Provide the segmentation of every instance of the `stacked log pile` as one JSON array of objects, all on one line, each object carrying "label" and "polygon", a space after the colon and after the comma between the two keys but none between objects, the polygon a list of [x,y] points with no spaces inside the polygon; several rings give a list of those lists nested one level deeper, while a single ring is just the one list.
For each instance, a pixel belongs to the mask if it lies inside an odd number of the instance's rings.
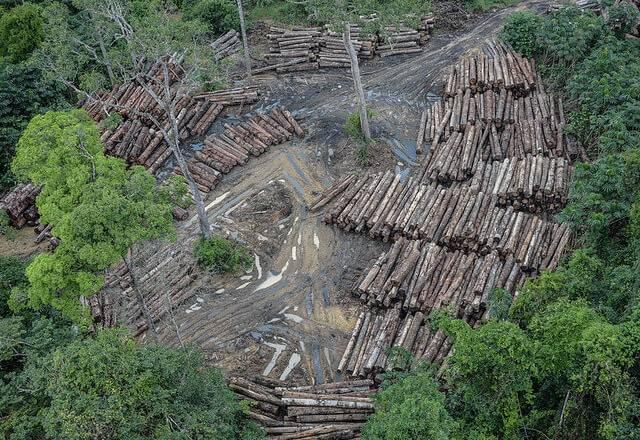
[{"label": "stacked log pile", "polygon": [[[423,360],[437,366],[441,365],[452,349],[452,343],[442,330],[433,330],[428,320],[428,316],[419,311],[402,311],[398,305],[391,308],[363,311],[359,317],[347,347],[337,370],[353,377],[368,377],[401,366],[401,358],[396,357],[394,350],[405,350],[412,355],[414,359]],[[464,318],[472,327],[480,323],[474,316],[468,316]]]},{"label": "stacked log pile", "polygon": [[[447,308],[473,326],[485,321],[488,310],[488,298],[495,288],[501,288],[513,295],[525,280],[526,274],[522,269],[518,258],[509,255],[503,258],[495,251],[483,256],[451,250],[425,241],[400,238],[365,271],[354,287],[354,294],[370,306],[372,310],[361,312],[337,370],[354,376],[365,377],[393,368],[394,359],[390,349],[397,346],[406,350],[416,358],[440,364],[450,351],[451,345],[442,331],[433,331],[425,320],[431,311],[443,308]],[[571,232],[562,224],[549,244],[550,250],[539,264],[538,269],[554,269],[565,251]],[[380,307],[383,312],[376,312]]]},{"label": "stacked log pile", "polygon": [[294,28],[290,30],[271,26],[268,36],[270,53],[265,56],[272,64],[266,67],[254,70],[257,73],[274,70],[279,73],[316,69],[318,68],[317,55],[319,48],[322,35],[322,28]]},{"label": "stacked log pile", "polygon": [[[285,142],[291,139],[294,135],[303,136],[305,132],[288,110],[281,108],[276,108],[267,114],[258,114],[246,121],[234,126],[225,123],[223,133],[209,136],[204,140],[204,148],[194,154],[193,158],[188,161],[187,165],[200,191],[206,194],[215,187],[221,175],[227,173],[235,166],[244,164],[250,156],[259,156],[271,146]],[[181,170],[176,167],[175,172],[180,175]]]},{"label": "stacked log pile", "polygon": [[[269,53],[266,57],[271,65],[254,69],[254,73],[261,73],[274,70],[278,73],[283,73],[317,69],[324,67],[350,68],[350,60],[345,47],[342,33],[334,31],[327,25],[322,27],[285,29],[271,26],[269,32]],[[377,54],[383,57],[402,54],[415,53],[421,51],[420,47],[428,42],[435,22],[433,15],[421,17],[419,29],[399,28],[389,28],[382,38],[377,35],[365,35],[358,26],[352,25],[351,30],[352,42],[357,53],[359,59],[372,59]]]},{"label": "stacked log pile", "polygon": [[255,103],[258,99],[258,91],[257,86],[248,86],[222,90],[198,95],[193,98],[199,100],[203,100],[220,105],[225,106],[245,105]]},{"label": "stacked log pile", "polygon": [[[350,67],[350,59],[345,47],[344,42],[343,34],[333,31],[326,25],[324,35],[321,41],[320,51],[318,56],[320,67]],[[373,58],[376,52],[376,47],[377,37],[374,35],[366,36],[358,26],[351,25],[351,40],[359,59],[369,59]]]},{"label": "stacked log pile", "polygon": [[11,225],[16,228],[21,228],[26,225],[33,226],[36,224],[39,217],[35,204],[36,198],[42,188],[31,183],[23,183],[16,186],[0,200],[0,210],[4,210],[7,214]]},{"label": "stacked log pile", "polygon": [[444,93],[445,97],[452,97],[461,91],[465,93],[467,89],[474,93],[495,88],[503,88],[513,91],[515,95],[524,94],[535,89],[537,80],[533,62],[519,55],[509,46],[500,42],[493,42],[484,48],[484,53],[475,56],[463,57],[457,64],[453,66],[447,79]]},{"label": "stacked log pile", "polygon": [[[515,211],[513,206],[500,207],[500,194],[478,191],[477,186],[460,186],[445,188],[434,183],[422,184],[411,176],[406,183],[401,183],[400,177],[390,171],[357,179],[353,178],[339,182],[317,201],[312,207],[325,205],[331,200],[336,200],[325,212],[324,221],[349,231],[366,232],[373,238],[381,238],[386,241],[395,236],[402,236],[412,239],[422,239],[454,249],[486,254],[496,249],[501,255],[516,255],[523,259],[523,268],[533,268],[542,257],[550,235],[554,235],[559,225],[544,218],[520,211]],[[536,187],[534,194],[540,189]]]},{"label": "stacked log pile", "polygon": [[442,103],[438,103],[423,112],[417,143],[420,147],[425,143],[431,144],[426,163],[429,169],[427,174],[430,179],[445,182],[462,181],[471,177],[477,164],[482,161],[500,160],[511,157],[523,158],[529,155],[559,157],[572,161],[579,157],[580,152],[575,144],[566,140],[564,134],[565,121],[561,100],[555,100],[541,92],[533,92],[525,97],[514,98],[510,91],[493,92],[492,90],[472,96],[469,91],[464,95],[460,94]]},{"label": "stacked log pile", "polygon": [[[114,86],[111,91],[100,94],[96,99],[85,101],[82,106],[96,122],[102,122],[106,117],[103,108],[116,109],[111,112],[119,114],[123,121],[115,128],[108,128],[103,131],[101,137],[106,153],[125,159],[129,162],[143,165],[154,173],[162,166],[172,153],[161,132],[150,119],[153,118],[161,124],[166,131],[170,130],[170,123],[165,112],[141,85],[134,81]],[[256,88],[242,88],[202,95],[197,99],[186,97],[180,100],[176,106],[179,136],[181,141],[203,136],[226,105],[236,105],[240,103],[251,103],[258,99]],[[156,64],[149,70],[149,76],[157,78],[151,87],[155,93],[161,94],[159,89],[162,84],[160,67]]]},{"label": "stacked log pile", "polygon": [[380,41],[377,46],[376,51],[382,58],[389,56],[413,53],[416,53],[421,51],[420,45],[423,38],[419,30],[412,29],[405,27],[387,27],[381,36]]},{"label": "stacked log pile", "polygon": [[213,47],[215,61],[218,61],[223,59],[240,51],[242,47],[237,30],[232,29],[214,41],[211,45],[212,49]]},{"label": "stacked log pile", "polygon": [[446,183],[469,180],[481,162],[515,158],[524,159],[527,155],[563,158],[573,161],[580,157],[584,158],[584,151],[564,135],[566,123],[562,100],[546,94],[529,60],[520,57],[507,46],[497,43],[490,46],[488,53],[463,58],[451,71],[448,77],[444,99],[423,111],[418,130],[417,151],[422,152],[424,144],[431,144],[426,161],[428,179]]},{"label": "stacked log pile", "polygon": [[250,406],[249,415],[265,427],[269,438],[278,439],[350,439],[359,438],[359,433],[362,425],[374,410],[372,398],[374,381],[366,379],[307,386],[286,386],[284,383],[263,377],[256,377],[251,380],[241,377],[231,377],[228,381],[229,387],[243,400],[248,401]]},{"label": "stacked log pile", "polygon": [[429,14],[424,16],[420,18],[420,24],[418,28],[420,35],[420,44],[425,45],[429,40],[432,32],[435,26],[435,18],[433,14]]},{"label": "stacked log pile", "polygon": [[515,290],[524,278],[524,273],[520,268],[517,260],[512,256],[501,259],[496,250],[482,257],[471,253],[465,255],[459,251],[451,251],[446,248],[425,241],[400,238],[393,245],[389,251],[381,255],[355,286],[354,293],[363,301],[372,305],[388,307],[393,303],[399,302],[404,310],[421,311],[427,315],[431,310],[453,305],[455,310],[463,310],[468,307],[467,316],[485,309],[488,296],[494,288],[503,288],[509,291]]},{"label": "stacked log pile", "polygon": [[502,206],[512,205],[515,210],[520,210],[536,213],[556,213],[565,206],[573,169],[567,159],[528,155],[523,159],[513,158],[498,162],[481,163],[470,183],[471,187],[483,192],[497,195],[497,205]]}]

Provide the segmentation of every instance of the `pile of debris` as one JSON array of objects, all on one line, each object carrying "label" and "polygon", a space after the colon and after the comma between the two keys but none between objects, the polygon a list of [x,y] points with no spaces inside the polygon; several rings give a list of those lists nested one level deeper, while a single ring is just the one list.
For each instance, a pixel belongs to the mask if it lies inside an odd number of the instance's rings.
[{"label": "pile of debris", "polygon": [[16,228],[21,228],[26,225],[29,226],[36,226],[39,216],[35,204],[36,198],[42,188],[31,183],[21,183],[16,186],[0,200],[0,210],[4,210],[8,214],[10,225]]},{"label": "pile of debris", "polygon": [[[303,136],[305,132],[288,110],[281,108],[275,108],[268,114],[260,113],[245,121],[233,126],[225,124],[223,133],[209,136],[205,140],[203,149],[195,152],[193,158],[187,162],[188,168],[201,192],[208,193],[215,187],[221,174],[227,173],[235,166],[244,164],[251,155],[258,156],[267,150],[269,146],[279,144],[290,140],[294,135]],[[174,171],[177,175],[182,173],[178,166]]]},{"label": "pile of debris", "polygon": [[264,426],[270,439],[358,439],[360,430],[367,418],[374,410],[372,396],[375,391],[373,381],[367,379],[306,386],[288,386],[283,382],[258,376],[251,380],[241,377],[231,377],[228,381],[229,386],[242,400],[249,401],[249,416]]},{"label": "pile of debris", "polygon": [[217,62],[240,51],[242,46],[237,30],[232,29],[214,41],[211,45],[214,52],[214,58]]}]

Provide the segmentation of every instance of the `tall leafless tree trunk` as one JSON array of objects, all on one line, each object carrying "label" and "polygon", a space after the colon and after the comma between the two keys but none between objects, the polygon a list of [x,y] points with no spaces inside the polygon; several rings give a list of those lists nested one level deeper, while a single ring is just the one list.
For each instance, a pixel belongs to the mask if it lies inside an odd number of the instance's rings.
[{"label": "tall leafless tree trunk", "polygon": [[367,113],[365,97],[361,79],[357,55],[353,46],[351,38],[350,27],[349,23],[345,23],[344,28],[344,44],[350,58],[352,77],[354,82],[354,86],[358,100],[358,106],[360,118],[360,122],[363,135],[367,143],[371,141],[371,135]]},{"label": "tall leafless tree trunk", "polygon": [[252,76],[251,69],[251,57],[250,57],[248,41],[247,37],[245,20],[242,3],[242,0],[236,0],[238,9],[241,30],[241,34],[243,43],[244,51],[244,55],[247,72],[248,77],[250,80]]},{"label": "tall leafless tree trunk", "polygon": [[170,129],[166,130],[158,120],[149,115],[148,117],[161,132],[164,138],[176,159],[177,163],[191,190],[197,214],[202,235],[205,239],[209,239],[212,235],[210,223],[207,216],[203,198],[189,170],[185,159],[180,148],[179,126],[175,109],[176,103],[183,97],[179,94],[172,96],[170,75],[169,68],[166,63],[162,61],[163,83],[164,91],[161,96],[157,93],[144,81],[139,80],[138,83],[142,86],[146,93],[150,95],[164,111],[170,123]]}]

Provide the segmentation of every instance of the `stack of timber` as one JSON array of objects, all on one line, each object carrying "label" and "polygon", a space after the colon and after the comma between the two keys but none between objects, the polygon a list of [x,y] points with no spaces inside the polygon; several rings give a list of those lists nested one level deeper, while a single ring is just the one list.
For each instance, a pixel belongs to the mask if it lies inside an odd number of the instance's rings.
[{"label": "stack of timber", "polygon": [[486,193],[497,195],[497,204],[501,206],[512,205],[514,209],[535,213],[556,213],[566,205],[569,187],[573,169],[567,159],[527,155],[524,159],[508,158],[501,162],[491,162],[480,165],[469,184],[473,188]]},{"label": "stack of timber", "polygon": [[[466,254],[423,241],[400,238],[367,269],[354,287],[354,294],[369,305],[372,310],[361,312],[339,366],[338,370],[354,376],[364,377],[393,368],[394,359],[389,349],[400,346],[415,356],[440,365],[452,347],[442,331],[433,331],[425,320],[433,310],[446,308],[473,326],[485,322],[488,311],[487,305],[490,294],[497,288],[503,289],[514,296],[527,277],[517,258],[510,256],[503,258],[495,251],[483,256],[472,253]],[[551,250],[539,265],[539,269],[554,269],[566,250],[570,233],[566,226],[562,226],[550,244]]]},{"label": "stack of timber", "polygon": [[[417,151],[422,152],[424,144],[431,144],[425,163],[427,167],[426,175],[429,180],[445,183],[464,181],[472,177],[475,170],[485,162],[515,158],[524,159],[529,155],[562,158],[572,162],[579,158],[585,159],[585,152],[565,135],[566,123],[562,100],[547,94],[541,85],[534,87],[532,82],[526,90],[514,87],[521,83],[509,81],[511,88],[507,88],[504,82],[491,84],[479,82],[473,66],[481,65],[485,55],[466,57],[452,72],[447,83],[447,88],[456,87],[455,93],[444,92],[447,96],[423,111],[418,130]],[[504,61],[503,77],[518,77],[518,65]],[[457,68],[467,72],[461,78],[462,84],[473,83],[473,87],[464,87],[456,83],[458,76]],[[467,79],[468,74],[474,79]]]},{"label": "stack of timber", "polygon": [[[503,90],[499,92],[488,91],[472,96],[469,91],[437,103],[422,112],[417,141],[421,152],[423,143],[431,143],[427,162],[435,164],[438,160],[443,161],[443,151],[454,151],[459,162],[456,166],[440,163],[437,167],[455,177],[457,171],[462,178],[469,173],[475,163],[481,160],[501,160],[507,157],[523,157],[528,154],[563,157],[574,161],[580,154],[574,143],[568,142],[564,135],[565,123],[562,100],[556,100],[541,91],[533,92],[524,97],[514,98],[510,91]],[[448,165],[452,171],[446,171]]]},{"label": "stack of timber", "polygon": [[195,100],[202,100],[220,105],[227,106],[243,105],[255,103],[258,99],[258,90],[257,86],[246,86],[237,88],[227,89],[201,94],[194,96]]},{"label": "stack of timber", "polygon": [[237,30],[232,29],[214,41],[211,45],[214,52],[214,58],[217,62],[240,51],[242,46],[239,37]]},{"label": "stack of timber", "polygon": [[462,58],[457,64],[453,66],[447,79],[444,93],[446,97],[454,97],[460,90],[463,94],[468,90],[474,93],[497,88],[503,88],[513,91],[515,95],[525,94],[535,88],[537,81],[533,62],[519,55],[509,46],[500,42],[491,42],[484,50],[482,54]]},{"label": "stack of timber", "polygon": [[420,18],[420,24],[418,28],[420,35],[420,44],[425,45],[429,40],[432,32],[435,26],[435,18],[433,14],[429,14],[424,16]]},{"label": "stack of timber", "polygon": [[412,29],[405,27],[387,27],[380,37],[380,41],[376,48],[376,53],[383,58],[389,56],[405,54],[416,53],[421,51],[420,45],[422,37],[419,30]]},{"label": "stack of timber", "polygon": [[[194,154],[193,158],[188,161],[187,165],[200,191],[206,194],[215,187],[221,175],[227,173],[234,167],[246,163],[251,155],[258,156],[267,150],[269,146],[279,144],[290,140],[294,135],[303,136],[304,131],[289,111],[283,108],[276,108],[267,114],[258,114],[244,122],[233,126],[225,124],[223,133],[209,136],[204,140],[204,148]],[[181,174],[180,168],[176,168],[175,173]]]},{"label": "stack of timber", "polygon": [[0,210],[4,210],[7,214],[11,225],[16,228],[21,228],[26,225],[31,226],[35,226],[39,217],[35,204],[36,198],[42,188],[31,183],[23,183],[16,186],[0,200]]},{"label": "stack of timber", "polygon": [[397,303],[405,310],[420,311],[426,314],[433,310],[449,306],[470,316],[486,309],[487,298],[494,288],[502,288],[511,292],[521,285],[525,275],[514,256],[503,258],[495,251],[481,257],[472,253],[465,254],[460,251],[451,251],[444,247],[421,240],[408,240],[400,237],[392,246],[388,252],[381,254],[368,271],[366,270],[354,288],[354,294],[368,304],[387,307]]},{"label": "stack of timber", "polygon": [[559,225],[544,218],[520,211],[515,211],[513,206],[499,207],[499,195],[478,191],[478,187],[465,185],[446,188],[434,183],[422,184],[419,178],[410,177],[405,183],[391,171],[358,178],[346,179],[328,190],[311,208],[317,209],[334,201],[325,211],[324,222],[334,224],[347,231],[366,232],[373,238],[381,238],[385,241],[396,236],[402,236],[412,239],[422,239],[455,249],[486,254],[496,249],[501,255],[513,255],[524,252],[521,258],[527,258],[523,265],[527,268],[535,267],[534,261],[542,260],[546,243]]},{"label": "stack of timber", "polygon": [[[345,47],[343,33],[333,32],[327,24],[320,48],[319,59],[320,67],[350,67],[350,59]],[[358,26],[351,25],[350,30],[352,45],[353,45],[359,59],[372,59],[376,52],[376,47],[377,37],[374,35],[365,35]]]},{"label": "stack of timber", "polygon": [[229,387],[243,400],[248,401],[250,407],[249,414],[253,419],[264,426],[270,439],[359,439],[359,433],[362,425],[374,410],[372,395],[375,391],[373,381],[368,379],[339,382],[307,386],[288,386],[282,382],[259,376],[250,380],[242,377],[231,377],[228,381]]},{"label": "stack of timber", "polygon": [[274,70],[278,73],[285,73],[290,72],[316,69],[319,67],[316,59],[322,37],[322,28],[301,28],[285,29],[271,26],[268,34],[269,44],[269,52],[266,56],[271,65],[254,70],[255,73],[261,73],[267,71]]},{"label": "stack of timber", "polygon": [[[343,32],[335,32],[326,24],[324,27],[301,28],[297,27],[290,29],[271,27],[268,34],[269,44],[269,54],[265,55],[269,61],[269,65],[255,69],[253,73],[261,73],[269,71],[275,71],[279,73],[313,70],[324,67],[350,68],[350,60],[344,45]],[[415,53],[421,51],[420,47],[428,42],[435,22],[433,15],[429,15],[421,18],[418,29],[400,28],[388,28],[383,37],[376,35],[365,35],[357,25],[351,25],[351,36],[353,45],[359,59],[372,59],[377,54],[383,57],[402,54]]]},{"label": "stack of timber", "polygon": [[[397,305],[391,308],[370,310],[361,312],[349,342],[337,370],[352,377],[373,377],[380,372],[389,371],[398,367],[403,368],[401,356],[397,356],[393,353],[404,349],[412,355],[414,359],[422,360],[440,367],[452,349],[452,342],[442,330],[433,330],[428,320],[428,316],[419,311],[410,311],[406,312]],[[461,319],[465,319],[472,327],[481,324],[474,316],[465,317],[457,315]]]},{"label": "stack of timber", "polygon": [[[161,132],[149,118],[155,118],[166,130],[170,130],[170,123],[164,111],[142,86],[134,82],[115,85],[111,91],[100,94],[96,98],[85,102],[83,107],[95,121],[100,122],[106,118],[105,107],[120,115],[122,122],[114,129],[108,128],[103,131],[101,139],[105,146],[106,153],[123,158],[129,162],[144,165],[153,173],[160,168],[172,153]],[[179,136],[182,141],[204,135],[210,126],[223,109],[223,105],[207,100],[196,100],[190,97],[185,97],[176,104]],[[148,74],[156,79],[151,88],[161,96],[161,74],[159,66],[155,65]]]}]

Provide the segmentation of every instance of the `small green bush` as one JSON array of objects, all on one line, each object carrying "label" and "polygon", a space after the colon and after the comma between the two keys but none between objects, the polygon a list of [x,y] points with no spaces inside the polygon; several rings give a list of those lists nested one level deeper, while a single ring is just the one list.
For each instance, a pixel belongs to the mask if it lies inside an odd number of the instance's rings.
[{"label": "small green bush", "polygon": [[508,43],[518,52],[527,57],[531,57],[540,51],[541,47],[539,41],[538,33],[543,23],[543,19],[533,12],[517,12],[509,16],[500,34],[501,39]]},{"label": "small green bush", "polygon": [[194,251],[196,259],[199,265],[213,270],[219,272],[231,273],[241,269],[247,269],[251,267],[252,261],[251,255],[247,250],[235,242],[219,236],[214,236],[209,239],[202,238],[196,242]]},{"label": "small green bush", "polygon": [[[344,130],[351,139],[358,142],[364,142],[364,136],[362,132],[360,120],[360,116],[359,111],[356,110],[348,115],[345,122],[344,126]],[[375,112],[371,108],[367,108],[367,114],[369,119],[375,116]]]},{"label": "small green bush", "polygon": [[367,144],[361,143],[356,150],[356,161],[360,166],[365,167],[369,165],[370,163],[370,154],[369,147]]},{"label": "small green bush", "polygon": [[184,15],[187,20],[197,20],[207,25],[212,34],[218,36],[230,30],[239,28],[239,16],[234,2],[230,0],[198,0],[185,2],[184,11]]}]

